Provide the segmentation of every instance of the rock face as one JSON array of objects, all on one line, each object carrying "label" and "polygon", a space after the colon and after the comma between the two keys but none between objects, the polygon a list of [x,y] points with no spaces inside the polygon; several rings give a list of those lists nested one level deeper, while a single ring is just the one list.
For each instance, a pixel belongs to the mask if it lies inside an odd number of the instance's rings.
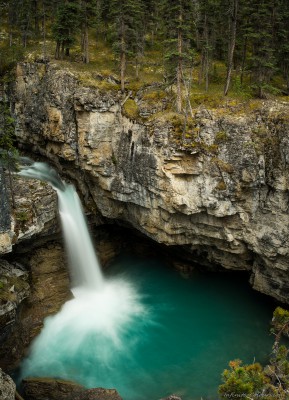
[{"label": "rock face", "polygon": [[16,386],[11,377],[6,374],[0,369],[0,399],[7,400],[15,400],[15,398]]},{"label": "rock face", "polygon": [[146,106],[144,93],[138,93],[134,99],[140,111],[140,118],[128,119],[120,92],[102,92],[96,88],[83,87],[71,72],[58,69],[56,65],[18,64],[14,96],[14,104],[18,139],[25,149],[44,156],[58,168],[59,172],[74,180],[83,196],[87,208],[99,216],[128,223],[157,242],[170,246],[177,246],[204,265],[215,263],[227,269],[250,270],[252,287],[289,304],[289,266],[288,165],[289,144],[288,103],[265,102],[229,105],[209,110],[202,107],[194,108],[188,131],[184,136],[176,114],[161,111],[157,106],[150,113]]},{"label": "rock face", "polygon": [[30,291],[30,287],[28,283],[28,272],[20,265],[13,265],[4,260],[0,260],[0,288],[1,292],[0,297],[0,325],[1,329],[0,334],[0,343],[4,341],[9,335],[17,317],[17,308],[23,300],[29,296]]},{"label": "rock face", "polygon": [[[26,281],[28,274],[26,271],[24,278],[20,275],[20,272],[11,266],[6,266],[6,273],[10,275],[16,274],[17,278],[10,278],[8,289],[13,283],[13,293],[8,292],[7,295],[16,299],[14,302],[10,301],[0,307],[0,332],[2,339],[0,350],[0,367],[9,371],[16,367],[23,356],[26,349],[33,339],[40,331],[43,325],[43,321],[45,317],[58,311],[65,301],[72,297],[69,288],[69,279],[64,252],[61,246],[57,243],[52,243],[39,247],[30,254],[21,256],[22,261],[29,268],[30,288]],[[16,308],[24,297],[26,298],[25,302],[17,309]],[[6,326],[3,322],[7,321]],[[2,280],[3,273],[0,280]]]},{"label": "rock face", "polygon": [[47,378],[32,378],[23,380],[25,399],[30,400],[122,400],[116,390],[112,389],[104,389],[100,388],[90,389],[86,389],[82,386],[70,381],[59,380]]},{"label": "rock face", "polygon": [[42,182],[34,180],[29,181],[18,176],[14,175],[9,179],[7,174],[0,168],[0,199],[2,200],[0,204],[0,255],[11,252],[13,245],[18,244],[33,237],[43,237],[59,231],[59,226],[57,218],[56,195],[50,186]]}]

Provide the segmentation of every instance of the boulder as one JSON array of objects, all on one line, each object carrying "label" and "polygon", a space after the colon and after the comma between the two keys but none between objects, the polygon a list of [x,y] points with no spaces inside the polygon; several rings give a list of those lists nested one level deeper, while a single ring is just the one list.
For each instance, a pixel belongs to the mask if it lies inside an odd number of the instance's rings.
[{"label": "boulder", "polygon": [[115,389],[107,389],[99,388],[87,389],[75,382],[49,378],[28,378],[23,380],[24,396],[26,400],[122,400],[121,398]]},{"label": "boulder", "polygon": [[1,368],[0,371],[0,399],[3,400],[15,400],[16,385],[15,384],[11,377],[3,372]]}]

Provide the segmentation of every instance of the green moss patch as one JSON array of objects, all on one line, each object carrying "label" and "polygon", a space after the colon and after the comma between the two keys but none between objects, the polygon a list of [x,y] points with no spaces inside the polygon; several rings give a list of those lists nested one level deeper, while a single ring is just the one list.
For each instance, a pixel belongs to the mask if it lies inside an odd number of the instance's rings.
[{"label": "green moss patch", "polygon": [[122,110],[123,115],[130,119],[135,120],[139,118],[139,109],[136,103],[133,99],[128,99],[124,104]]}]

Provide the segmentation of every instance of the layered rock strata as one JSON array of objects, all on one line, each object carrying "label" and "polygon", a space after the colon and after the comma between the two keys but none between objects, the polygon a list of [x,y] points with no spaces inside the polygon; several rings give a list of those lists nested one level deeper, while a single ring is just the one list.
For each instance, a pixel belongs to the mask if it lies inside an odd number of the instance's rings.
[{"label": "layered rock strata", "polygon": [[164,102],[147,105],[145,91],[141,91],[128,101],[133,101],[138,109],[138,115],[131,115],[125,111],[126,99],[117,91],[104,92],[96,88],[83,87],[75,75],[52,64],[18,64],[13,103],[17,126],[17,136],[24,149],[43,156],[52,162],[62,174],[73,179],[82,195],[87,208],[98,216],[127,223],[154,240],[169,246],[177,246],[204,265],[214,263],[227,269],[250,271],[252,287],[283,302],[289,302],[289,275],[288,156],[289,144],[288,103],[269,101],[261,103],[228,104],[209,110],[201,106],[193,108],[188,131],[180,127],[177,115],[164,110]]}]

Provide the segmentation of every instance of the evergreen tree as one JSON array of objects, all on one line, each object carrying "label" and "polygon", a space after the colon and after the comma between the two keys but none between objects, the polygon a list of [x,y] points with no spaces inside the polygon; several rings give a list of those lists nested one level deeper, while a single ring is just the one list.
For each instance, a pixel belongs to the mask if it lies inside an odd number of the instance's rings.
[{"label": "evergreen tree", "polygon": [[279,0],[277,3],[278,9],[276,14],[277,14],[275,41],[274,47],[276,50],[276,54],[278,65],[282,73],[286,83],[286,93],[289,94],[289,22],[288,24],[289,18],[289,2],[286,0]]},{"label": "evergreen tree", "polygon": [[205,89],[207,92],[209,85],[209,74],[211,62],[214,55],[221,59],[223,58],[224,48],[224,23],[226,19],[224,10],[223,9],[223,3],[218,0],[199,0],[198,5],[198,17],[196,21],[196,29],[198,40],[198,48],[200,52],[199,84],[202,84],[205,80]]},{"label": "evergreen tree", "polygon": [[145,21],[144,29],[145,31],[149,36],[151,43],[154,44],[155,39],[159,32],[160,35],[161,34],[162,28],[162,21],[163,21],[160,8],[160,2],[155,0],[147,0],[145,3]]},{"label": "evergreen tree", "polygon": [[184,0],[164,0],[162,11],[165,23],[165,65],[166,79],[169,84],[176,83],[177,93],[176,108],[178,113],[182,111],[182,83],[184,79],[184,67],[192,64],[192,26],[193,22],[192,7],[192,3]]},{"label": "evergreen tree", "polygon": [[270,0],[265,0],[261,2],[257,0],[245,0],[246,11],[249,12],[246,36],[247,37],[251,47],[251,54],[248,60],[252,78],[252,87],[256,92],[257,96],[261,98],[265,96],[266,92],[271,89],[270,82],[273,74],[276,69],[276,60],[274,46],[274,3]]},{"label": "evergreen tree", "polygon": [[233,67],[233,61],[235,48],[236,44],[237,26],[237,20],[239,4],[239,0],[230,0],[229,8],[228,12],[229,16],[229,32],[228,55],[226,80],[224,90],[224,95],[227,95],[229,89],[231,78],[232,71]]},{"label": "evergreen tree", "polygon": [[110,7],[110,15],[112,23],[111,29],[112,33],[113,49],[118,56],[119,54],[120,64],[120,71],[121,89],[123,93],[125,89],[125,81],[127,58],[133,58],[137,61],[140,55],[143,51],[144,37],[144,5],[142,0],[111,0]]},{"label": "evergreen tree", "polygon": [[273,327],[271,331],[275,336],[275,341],[273,347],[269,364],[263,368],[260,364],[256,363],[243,366],[241,360],[234,360],[229,363],[230,369],[225,369],[222,375],[223,383],[219,387],[219,394],[221,399],[243,397],[254,400],[258,400],[260,397],[272,400],[288,400],[289,382],[289,369],[288,350],[284,345],[280,345],[280,340],[282,335],[288,336],[289,332],[289,311],[285,310],[278,306],[273,315],[272,323]]},{"label": "evergreen tree", "polygon": [[97,0],[81,0],[81,14],[82,36],[82,42],[81,40],[83,55],[83,63],[89,63],[89,28],[94,27],[99,17],[99,11],[98,4]]},{"label": "evergreen tree", "polygon": [[66,0],[66,1],[58,5],[58,9],[56,14],[56,18],[52,28],[54,37],[56,41],[56,45],[55,56],[56,59],[63,58],[64,55],[69,56],[71,47],[75,41],[75,35],[79,28],[81,19],[80,16],[81,15],[80,6],[79,2],[71,0],[72,1]]},{"label": "evergreen tree", "polygon": [[28,37],[32,35],[32,1],[30,0],[20,0],[17,11],[17,22],[21,35],[22,44],[26,49],[27,45]]}]

